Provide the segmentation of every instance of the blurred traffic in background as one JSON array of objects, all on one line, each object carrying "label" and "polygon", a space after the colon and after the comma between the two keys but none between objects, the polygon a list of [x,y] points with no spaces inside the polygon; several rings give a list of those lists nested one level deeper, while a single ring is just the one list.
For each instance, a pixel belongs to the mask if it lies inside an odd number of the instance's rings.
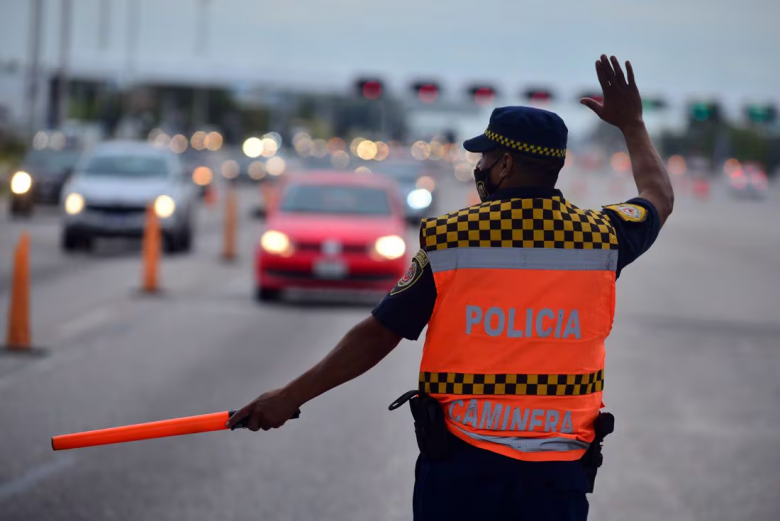
[{"label": "blurred traffic in background", "polygon": [[[593,508],[602,519],[775,519],[780,460],[739,451],[748,440],[771,442],[780,414],[763,408],[780,397],[777,382],[780,296],[776,281],[780,240],[775,226],[780,168],[779,77],[747,71],[767,67],[779,42],[776,29],[757,30],[780,16],[777,6],[724,6],[706,27],[693,9],[666,2],[652,9],[671,18],[663,21],[604,2],[608,19],[626,26],[615,34],[572,2],[555,50],[530,49],[546,36],[543,21],[497,46],[477,38],[468,6],[399,4],[392,6],[273,6],[250,1],[30,0],[0,2],[0,331],[37,356],[0,356],[0,483],[0,515],[3,519],[204,518],[255,515],[267,519],[407,519],[415,447],[408,422],[383,414],[385,402],[416,383],[420,343],[395,352],[369,381],[360,380],[316,402],[297,424],[263,437],[197,438],[99,449],[57,459],[45,452],[50,434],[198,413],[234,406],[300,371],[319,358],[401,278],[418,248],[420,219],[478,203],[472,174],[479,157],[462,149],[462,140],[483,133],[493,107],[521,104],[557,111],[569,126],[569,146],[559,185],[565,196],[584,208],[622,202],[636,195],[624,138],[578,103],[581,97],[601,97],[592,62],[604,51],[632,60],[644,101],[644,118],[676,187],[677,206],[655,249],[621,277],[610,384],[605,395],[627,434],[658,414],[675,416],[655,431],[612,443]],[[724,435],[723,427],[741,422],[730,406],[739,402],[759,419]],[[634,387],[650,366],[663,375],[641,392]],[[491,10],[520,17],[519,7],[498,3]],[[742,58],[724,63],[716,42]],[[745,389],[731,395],[723,381]],[[683,403],[669,412],[666,399]],[[27,333],[12,332],[14,319]],[[727,31],[740,37],[723,43]]]}]

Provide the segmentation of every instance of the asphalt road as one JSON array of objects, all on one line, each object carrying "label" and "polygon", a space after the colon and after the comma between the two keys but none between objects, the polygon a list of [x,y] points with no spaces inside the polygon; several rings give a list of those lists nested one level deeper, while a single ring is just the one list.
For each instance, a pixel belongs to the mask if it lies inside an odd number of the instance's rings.
[{"label": "asphalt road", "polygon": [[[152,297],[138,294],[141,273],[137,243],[107,244],[91,255],[63,256],[58,249],[57,212],[39,212],[30,223],[0,215],[0,334],[5,332],[13,244],[22,230],[32,233],[32,342],[44,350],[42,356],[0,355],[0,520],[249,520],[410,520],[415,444],[408,411],[387,412],[387,405],[404,391],[415,387],[422,342],[404,342],[372,372],[304,406],[301,418],[274,432],[223,432],[58,453],[51,452],[49,437],[57,434],[236,408],[261,392],[283,384],[321,358],[353,324],[365,317],[376,297],[359,304],[335,303],[323,298],[307,298],[272,306],[253,302],[252,251],[261,223],[247,219],[258,194],[243,190],[240,255],[235,264],[220,261],[220,210],[202,208],[195,253],[164,258],[161,277],[164,294]],[[716,188],[707,200],[680,192],[676,211],[653,249],[625,272],[619,281],[617,322],[608,343],[606,405],[617,416],[617,432],[607,440],[605,459],[591,503],[592,520],[776,520],[780,511],[780,407],[780,228],[776,227],[780,196],[764,202],[733,201]],[[610,182],[595,175],[575,180],[568,174],[561,181],[573,202],[589,207],[630,198],[630,183]],[[441,211],[463,206],[470,186],[448,180],[440,183]]]}]

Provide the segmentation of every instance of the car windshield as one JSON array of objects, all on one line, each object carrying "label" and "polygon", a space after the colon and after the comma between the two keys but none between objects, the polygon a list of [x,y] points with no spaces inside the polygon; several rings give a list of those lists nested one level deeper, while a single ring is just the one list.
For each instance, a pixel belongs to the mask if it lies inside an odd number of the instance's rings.
[{"label": "car windshield", "polygon": [[75,150],[57,151],[44,150],[31,152],[26,155],[24,159],[23,164],[27,166],[42,167],[53,169],[63,169],[72,168],[76,163],[80,155],[79,151]]},{"label": "car windshield", "polygon": [[165,177],[169,174],[166,162],[163,158],[151,156],[135,155],[107,155],[105,156],[95,156],[89,161],[85,169],[85,173],[96,176],[124,177],[145,178],[156,178]]},{"label": "car windshield", "polygon": [[421,175],[421,168],[417,165],[395,164],[389,163],[391,164],[383,164],[380,166],[376,167],[376,172],[395,179],[400,182],[415,182]]},{"label": "car windshield", "polygon": [[358,215],[391,215],[391,210],[386,191],[380,188],[357,186],[335,185],[317,185],[300,184],[289,186],[280,208],[284,212],[303,213],[349,214]]}]

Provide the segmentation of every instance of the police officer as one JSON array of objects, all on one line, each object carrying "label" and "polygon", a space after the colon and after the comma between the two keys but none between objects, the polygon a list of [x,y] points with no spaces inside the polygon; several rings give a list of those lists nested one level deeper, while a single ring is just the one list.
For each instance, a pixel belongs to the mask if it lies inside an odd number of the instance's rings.
[{"label": "police officer", "polygon": [[606,206],[600,211],[578,209],[554,188],[565,159],[567,129],[560,117],[548,111],[523,107],[495,108],[485,133],[463,143],[466,150],[482,154],[474,173],[480,204],[421,223],[420,248],[406,274],[365,320],[353,328],[324,360],[284,387],[264,394],[235,414],[228,425],[246,422],[251,430],[278,428],[307,401],[366,372],[388,354],[403,338],[415,340],[428,325],[421,366],[419,396],[435,403],[441,415],[445,442],[431,451],[423,447],[433,436],[430,432],[417,439],[423,449],[416,468],[413,508],[415,521],[474,519],[586,520],[589,456],[600,443],[598,428],[604,382],[604,342],[611,329],[614,313],[614,286],[623,269],[650,248],[673,208],[673,193],[667,172],[647,133],[642,118],[642,105],[631,65],[626,62],[627,78],[616,58],[602,55],[595,68],[604,94],[603,103],[586,97],[580,101],[624,134],[639,196],[623,203]]}]

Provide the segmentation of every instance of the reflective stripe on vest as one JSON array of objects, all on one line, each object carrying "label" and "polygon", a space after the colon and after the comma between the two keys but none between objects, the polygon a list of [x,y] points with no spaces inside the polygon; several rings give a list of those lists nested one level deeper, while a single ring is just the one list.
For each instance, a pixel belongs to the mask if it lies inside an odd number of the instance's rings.
[{"label": "reflective stripe on vest", "polygon": [[520,452],[564,452],[576,450],[587,450],[590,444],[585,442],[580,441],[567,438],[534,438],[512,437],[484,435],[470,432],[457,428],[462,433],[475,440],[488,442],[505,446]]},{"label": "reflective stripe on vest", "polygon": [[606,270],[615,271],[617,267],[618,250],[574,250],[503,248],[476,248],[470,247],[433,251],[428,254],[433,273],[457,269],[512,269],[541,270]]},{"label": "reflective stripe on vest", "polygon": [[614,311],[614,287],[617,264],[617,237],[607,217],[599,212],[579,209],[559,197],[547,199],[518,199],[489,202],[423,222],[420,240],[429,257],[437,291],[437,302],[429,324],[420,370],[420,389],[434,396],[444,407],[449,431],[466,442],[513,458],[532,461],[574,460],[580,458],[594,437],[593,424],[600,408],[604,377],[604,342],[612,327]]}]

